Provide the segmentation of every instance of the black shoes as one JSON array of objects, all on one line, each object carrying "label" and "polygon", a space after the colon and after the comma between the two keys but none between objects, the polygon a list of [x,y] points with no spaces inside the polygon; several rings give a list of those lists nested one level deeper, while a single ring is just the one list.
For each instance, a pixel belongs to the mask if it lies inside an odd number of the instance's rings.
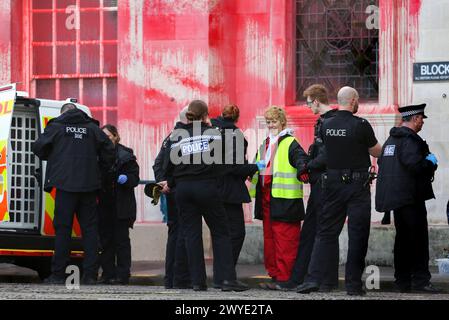
[{"label": "black shoes", "polygon": [[276,282],[274,288],[276,289],[274,290],[285,291],[295,291],[298,285],[296,283],[289,281],[286,281],[282,282]]},{"label": "black shoes", "polygon": [[81,280],[81,284],[84,285],[96,285],[97,283],[97,279],[95,277],[89,276],[83,276]]},{"label": "black shoes", "polygon": [[366,295],[366,291],[362,289],[350,289],[352,290],[347,290],[347,295],[352,296],[362,296]]},{"label": "black shoes", "polygon": [[231,280],[233,281],[224,280],[221,288],[223,292],[234,291],[239,292],[249,290],[249,286],[242,282],[238,280]]},{"label": "black shoes", "polygon": [[219,282],[214,282],[213,284],[213,288],[216,289],[222,289],[222,282],[218,283]]},{"label": "black shoes", "polygon": [[65,284],[66,279],[64,277],[53,275],[55,274],[51,274],[48,278],[44,279],[43,283],[45,284],[54,285],[61,285]]},{"label": "black shoes", "polygon": [[298,286],[296,291],[297,293],[306,294],[310,294],[308,293],[319,291],[320,287],[318,284],[319,283],[311,282],[304,282],[304,283]]},{"label": "black shoes", "polygon": [[421,293],[436,294],[443,293],[443,290],[440,289],[435,287],[430,283],[425,286],[419,287],[414,287],[412,288],[412,292],[417,293]]},{"label": "black shoes", "polygon": [[207,286],[205,285],[193,285],[193,290],[196,291],[207,291]]}]

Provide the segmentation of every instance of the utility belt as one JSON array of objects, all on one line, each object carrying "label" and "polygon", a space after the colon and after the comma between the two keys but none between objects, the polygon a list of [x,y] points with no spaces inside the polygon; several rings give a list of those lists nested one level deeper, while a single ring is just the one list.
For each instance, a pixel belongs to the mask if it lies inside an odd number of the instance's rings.
[{"label": "utility belt", "polygon": [[345,184],[349,184],[355,181],[361,181],[369,183],[372,176],[367,167],[366,169],[328,169],[327,172],[322,175],[322,182],[324,186],[326,180],[341,182]]}]

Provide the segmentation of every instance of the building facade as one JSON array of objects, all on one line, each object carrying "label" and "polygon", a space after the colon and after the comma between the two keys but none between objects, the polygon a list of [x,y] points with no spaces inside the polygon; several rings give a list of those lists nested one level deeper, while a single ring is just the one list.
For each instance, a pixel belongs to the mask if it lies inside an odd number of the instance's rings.
[{"label": "building facade", "polygon": [[[373,124],[378,140],[383,144],[390,129],[399,122],[397,107],[413,103],[427,103],[428,118],[421,134],[440,161],[434,184],[436,199],[426,202],[431,224],[446,224],[446,210],[448,183],[448,141],[446,121],[449,117],[449,82],[444,77],[444,66],[439,77],[414,79],[413,64],[430,63],[420,71],[432,75],[432,63],[449,61],[449,41],[445,41],[449,28],[449,23],[444,14],[449,11],[449,0],[198,0],[7,0],[0,3],[0,83],[19,82],[19,88],[41,98],[64,99],[72,96],[90,107],[95,117],[103,124],[110,122],[118,125],[124,143],[136,151],[143,179],[153,179],[152,164],[164,137],[169,134],[179,111],[192,99],[203,99],[210,105],[212,115],[217,115],[221,107],[229,103],[236,103],[241,109],[240,125],[250,142],[249,157],[253,156],[258,145],[265,136],[262,117],[264,109],[272,104],[286,107],[291,125],[305,150],[312,141],[315,118],[305,106],[302,91],[311,83],[322,83],[328,87],[334,102],[339,88],[345,85],[353,86],[359,90],[361,101],[358,115],[366,118]],[[165,230],[159,208],[151,205],[138,188],[138,223],[134,232],[137,260],[163,258]],[[156,243],[152,252],[139,254],[144,242]],[[251,219],[251,206],[246,206],[246,216],[249,226],[258,226]],[[372,220],[376,224],[383,216],[373,210]]]}]

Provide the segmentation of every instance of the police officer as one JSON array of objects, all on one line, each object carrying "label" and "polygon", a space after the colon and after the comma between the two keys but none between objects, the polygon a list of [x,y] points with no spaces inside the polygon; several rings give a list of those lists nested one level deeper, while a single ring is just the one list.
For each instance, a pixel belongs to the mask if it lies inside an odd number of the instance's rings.
[{"label": "police officer", "polygon": [[49,121],[43,133],[33,145],[33,152],[42,160],[46,160],[47,164],[44,191],[51,192],[52,188],[56,188],[55,211],[53,224],[55,231],[55,250],[52,262],[52,274],[44,282],[51,284],[61,284],[65,282],[65,270],[70,258],[70,245],[73,221],[73,217],[76,212],[81,228],[84,251],[83,271],[82,284],[95,284],[97,277],[97,261],[98,241],[96,201],[97,192],[100,188],[100,166],[106,169],[112,167],[115,157],[114,146],[107,136],[98,126],[98,122],[90,117],[71,103],[66,103],[62,107],[60,116]]},{"label": "police officer", "polygon": [[[311,190],[307,205],[306,214],[301,230],[300,238],[297,256],[295,262],[289,281],[283,284],[281,282],[275,289],[293,289],[303,282],[307,272],[315,240],[318,221],[323,205],[322,196],[321,175],[325,172],[326,166],[324,146],[323,142],[319,135],[323,121],[336,115],[336,109],[332,109],[329,105],[327,89],[323,85],[315,84],[310,86],[303,92],[307,105],[315,115],[320,114],[314,127],[314,140],[308,151],[309,158],[306,167],[301,171],[301,175],[309,176],[301,180],[310,182]],[[321,290],[325,288],[330,289],[338,285],[338,273],[333,270],[335,272],[329,275],[329,279],[322,279]]]},{"label": "police officer", "polygon": [[176,184],[176,202],[179,208],[182,227],[185,233],[189,266],[194,291],[202,291],[207,290],[202,235],[202,218],[204,218],[211,232],[213,250],[213,255],[221,269],[220,273],[223,277],[222,291],[246,291],[249,287],[236,280],[236,275],[233,258],[231,241],[225,213],[218,188],[218,179],[224,173],[222,161],[222,144],[224,138],[219,130],[211,128],[208,123],[208,108],[205,102],[199,100],[195,100],[190,103],[186,114],[189,124],[187,128],[175,130],[171,136],[170,153],[170,160],[167,170],[167,177],[174,177],[167,182],[170,189]]},{"label": "police officer", "polygon": [[376,188],[376,210],[381,212],[393,210],[396,233],[394,249],[395,282],[401,292],[408,292],[412,291],[431,293],[441,292],[430,283],[431,275],[429,271],[429,248],[427,214],[425,201],[430,199],[435,198],[432,187],[434,173],[437,168],[437,160],[435,155],[430,153],[428,145],[417,133],[421,130],[424,123],[424,109],[426,104],[406,106],[399,108],[403,121],[402,126],[391,128],[389,137],[382,148],[382,155],[379,160],[379,173]]},{"label": "police officer", "polygon": [[345,280],[347,293],[351,295],[364,295],[361,278],[365,265],[365,258],[367,250],[370,225],[371,210],[369,182],[370,177],[368,171],[371,165],[370,156],[379,157],[381,148],[375,137],[372,127],[365,119],[354,116],[358,109],[359,96],[356,90],[350,87],[343,87],[339,91],[337,96],[339,107],[335,117],[325,120],[321,128],[321,132],[327,155],[327,174],[322,176],[325,178],[324,193],[324,203],[307,276],[304,283],[298,287],[297,291],[302,294],[320,290],[320,281],[328,276],[329,271],[338,269],[338,238],[348,215],[348,231],[349,241]]},{"label": "police officer", "polygon": [[[180,289],[191,288],[191,283],[188,265],[184,233],[182,229],[178,208],[175,197],[176,193],[176,187],[170,189],[167,184],[168,177],[166,171],[167,165],[170,160],[170,150],[169,146],[170,140],[170,135],[164,139],[160,150],[154,162],[153,169],[156,182],[163,187],[162,192],[166,195],[167,203],[167,221],[168,233],[166,247],[165,270],[164,284],[165,288],[170,289],[175,288]],[[188,107],[184,107],[179,114],[179,120],[175,125],[174,130],[188,128],[186,115]]]},{"label": "police officer", "polygon": [[99,194],[98,208],[99,214],[99,226],[100,240],[102,248],[100,258],[100,263],[103,271],[100,282],[104,284],[118,284],[125,285],[129,283],[131,263],[131,245],[129,235],[129,228],[132,228],[136,219],[136,201],[134,189],[139,185],[139,167],[132,149],[120,144],[120,136],[116,127],[110,124],[107,124],[101,128],[113,143],[116,151],[116,160],[112,169],[102,173],[102,187]]}]

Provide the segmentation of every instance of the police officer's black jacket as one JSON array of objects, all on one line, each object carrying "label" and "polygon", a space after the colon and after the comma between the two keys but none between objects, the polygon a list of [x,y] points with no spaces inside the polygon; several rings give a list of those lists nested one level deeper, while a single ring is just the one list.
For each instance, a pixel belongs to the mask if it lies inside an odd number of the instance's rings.
[{"label": "police officer's black jacket", "polygon": [[223,159],[225,156],[225,152],[232,152],[232,149],[227,148],[223,145],[225,140],[220,130],[200,121],[196,121],[186,125],[185,128],[174,130],[170,136],[167,147],[170,151],[169,161],[167,165],[166,174],[168,185],[171,189],[179,181],[209,179],[217,179],[226,173],[230,166],[223,163]]},{"label": "police officer's black jacket", "polygon": [[[245,182],[247,178],[253,176],[258,170],[257,165],[253,164],[248,164],[247,157],[247,149],[248,143],[240,129],[235,124],[231,119],[219,117],[211,120],[212,125],[224,130],[224,135],[233,133],[231,138],[233,141],[232,145],[233,149],[233,163],[228,172],[219,181],[219,187],[223,202],[228,203],[247,203],[252,202]],[[242,157],[243,163],[239,163],[236,158],[237,154],[238,152]],[[238,145],[237,141],[243,142],[243,145]],[[244,148],[241,149],[237,151],[237,148]]]},{"label": "police officer's black jacket", "polygon": [[404,127],[395,127],[390,130],[390,136],[382,147],[382,154],[378,161],[379,166],[379,170],[376,187],[376,211],[383,212],[396,209],[401,207],[430,199],[435,198],[431,184],[434,173],[437,167],[431,162],[425,158],[429,153],[429,149],[427,144],[416,132],[409,128]]},{"label": "police officer's black jacket", "polygon": [[74,109],[67,111],[56,118],[50,120],[43,133],[33,145],[33,152],[42,160],[48,160],[47,164],[44,190],[49,191],[54,187],[69,192],[88,192],[100,189],[101,185],[101,179],[100,166],[107,168],[111,168],[115,159],[114,145],[107,136],[98,126],[98,122],[79,109]]},{"label": "police officer's black jacket", "polygon": [[[166,176],[166,171],[168,167],[168,164],[170,160],[170,139],[171,133],[163,141],[159,152],[154,161],[153,169],[156,182],[167,181],[168,179]],[[174,130],[179,129],[187,129],[188,125],[178,121],[175,125]]]},{"label": "police officer's black jacket", "polygon": [[[138,186],[139,180],[139,167],[132,149],[126,147],[120,144],[117,144],[115,149],[116,153],[116,160],[112,170],[103,171],[102,187],[99,196],[99,210],[102,216],[121,219],[127,219],[133,223],[136,219],[136,201],[134,188]],[[127,176],[127,181],[123,184],[119,184],[117,181],[118,177],[123,174]]]},{"label": "police officer's black jacket", "polygon": [[[284,222],[295,222],[303,220],[305,215],[303,199],[282,199],[271,197],[270,204],[270,216],[272,220]],[[308,157],[303,149],[295,139],[289,147],[289,163],[298,170],[298,176],[303,168]],[[263,176],[259,176],[258,182],[256,187],[255,210],[254,215],[255,219],[263,220],[262,199],[263,201],[261,180],[263,179]],[[287,137],[292,136],[288,134],[279,138],[278,143],[280,143]]]},{"label": "police officer's black jacket", "polygon": [[309,180],[311,184],[318,182],[320,178],[322,173],[326,170],[326,154],[325,147],[323,141],[320,136],[320,132],[323,121],[330,118],[335,116],[337,110],[333,109],[328,111],[323,114],[318,118],[314,127],[314,142],[310,145],[308,154],[309,156],[309,160],[307,163],[307,168],[309,172]]}]

